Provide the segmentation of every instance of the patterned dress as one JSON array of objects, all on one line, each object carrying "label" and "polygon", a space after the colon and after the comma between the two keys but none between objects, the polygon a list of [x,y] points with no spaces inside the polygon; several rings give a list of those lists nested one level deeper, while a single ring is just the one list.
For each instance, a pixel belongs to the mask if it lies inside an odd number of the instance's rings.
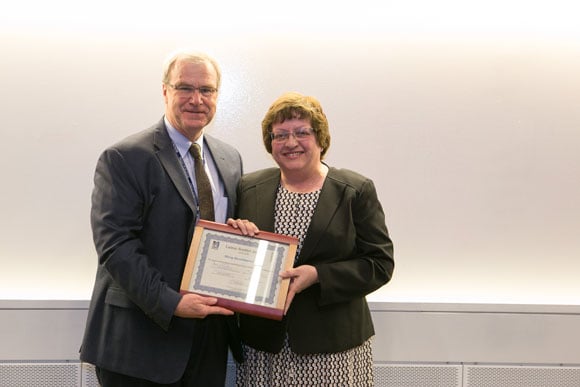
[{"label": "patterned dress", "polygon": [[[282,350],[276,354],[260,351],[243,344],[245,362],[237,367],[236,382],[238,387],[284,387],[288,386],[337,387],[365,387],[373,385],[373,379],[371,338],[359,346],[345,351],[336,353],[305,354],[297,354],[291,351],[287,336]],[[291,192],[280,186],[278,190],[275,208],[275,232],[296,237],[299,239],[296,257],[298,259],[305,235],[318,201],[320,190],[308,193],[299,193]]]}]

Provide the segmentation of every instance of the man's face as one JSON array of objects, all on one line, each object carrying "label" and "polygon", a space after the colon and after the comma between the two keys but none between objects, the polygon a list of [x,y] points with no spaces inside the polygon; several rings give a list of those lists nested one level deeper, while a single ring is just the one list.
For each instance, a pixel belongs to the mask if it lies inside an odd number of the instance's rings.
[{"label": "man's face", "polygon": [[166,107],[165,114],[170,123],[181,133],[191,141],[195,141],[200,135],[205,127],[211,122],[216,112],[217,94],[217,74],[211,63],[190,63],[179,60],[171,71],[168,84],[163,84],[163,93]]}]

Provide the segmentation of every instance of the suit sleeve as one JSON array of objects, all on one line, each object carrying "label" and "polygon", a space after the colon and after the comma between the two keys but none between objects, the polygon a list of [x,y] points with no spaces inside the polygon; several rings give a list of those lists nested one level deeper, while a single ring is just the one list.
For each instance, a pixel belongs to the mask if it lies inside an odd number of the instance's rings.
[{"label": "suit sleeve", "polygon": [[145,183],[121,152],[110,148],[102,154],[97,164],[95,175],[95,184],[92,197],[91,222],[94,240],[99,259],[99,265],[103,265],[114,281],[114,286],[119,288],[128,298],[157,324],[164,329],[168,328],[175,309],[181,297],[178,292],[170,288],[163,278],[161,272],[151,265],[142,241],[144,220],[150,204],[154,199],[154,193],[148,191]]}]

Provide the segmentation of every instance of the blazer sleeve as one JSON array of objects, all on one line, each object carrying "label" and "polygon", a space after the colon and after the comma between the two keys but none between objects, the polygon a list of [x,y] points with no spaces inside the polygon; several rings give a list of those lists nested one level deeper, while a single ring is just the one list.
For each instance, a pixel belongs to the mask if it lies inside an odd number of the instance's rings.
[{"label": "blazer sleeve", "polygon": [[320,243],[321,249],[317,254],[322,258],[317,259],[312,263],[318,271],[320,292],[319,305],[325,305],[348,301],[365,296],[381,287],[391,279],[394,267],[393,246],[386,226],[384,212],[377,196],[376,190],[372,180],[365,178],[359,186],[347,185],[337,210],[330,222],[331,224],[324,234]]},{"label": "blazer sleeve", "polygon": [[[115,148],[110,148],[103,153],[98,161],[95,174],[95,184],[92,196],[91,223],[95,245],[99,258],[99,265],[103,266],[114,282],[111,286],[120,290],[119,294],[123,294],[153,320],[164,329],[168,328],[175,309],[181,297],[179,293],[169,287],[161,271],[152,265],[142,240],[143,234],[149,232],[144,227],[144,220],[151,202],[156,200],[154,191],[148,188],[144,177],[147,163],[151,163],[147,156],[129,156]],[[155,176],[149,176],[151,180],[155,180]]]}]

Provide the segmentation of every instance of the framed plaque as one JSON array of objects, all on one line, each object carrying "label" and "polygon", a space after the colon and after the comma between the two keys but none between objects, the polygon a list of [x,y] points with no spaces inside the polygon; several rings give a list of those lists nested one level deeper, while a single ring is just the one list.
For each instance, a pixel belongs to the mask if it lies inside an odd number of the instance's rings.
[{"label": "framed plaque", "polygon": [[279,273],[292,267],[298,244],[298,238],[262,231],[252,237],[243,235],[240,231],[224,224],[200,220],[195,228],[186,263],[181,285],[181,292],[216,297],[219,305],[237,312],[278,320],[282,319],[290,279],[280,279]]}]

